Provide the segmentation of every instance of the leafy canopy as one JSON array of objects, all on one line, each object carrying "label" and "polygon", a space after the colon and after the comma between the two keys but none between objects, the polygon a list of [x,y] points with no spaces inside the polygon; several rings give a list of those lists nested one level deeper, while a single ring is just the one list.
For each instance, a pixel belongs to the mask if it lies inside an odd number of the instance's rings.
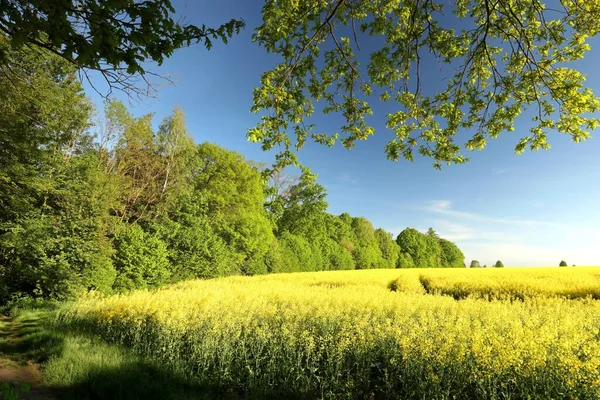
[{"label": "leafy canopy", "polygon": [[[298,163],[294,150],[300,150],[308,139],[331,146],[339,141],[348,149],[376,132],[369,116],[382,120],[383,115],[374,115],[374,103],[394,102],[386,107],[396,109],[385,115],[386,127],[395,134],[385,147],[386,156],[393,161],[403,157],[412,161],[415,153],[433,159],[434,166],[468,161],[461,150],[483,149],[489,139],[498,137],[502,132],[514,130],[516,117],[525,112],[532,117],[530,132],[516,143],[516,152],[550,148],[546,133],[554,131],[570,135],[575,142],[585,140],[600,121],[592,115],[600,108],[600,100],[585,84],[585,75],[571,67],[572,62],[583,58],[590,47],[586,41],[600,30],[600,2],[596,0],[583,1],[565,0],[549,6],[541,0],[459,0],[455,2],[390,0],[303,0],[287,1],[267,0],[263,10],[263,21],[252,38],[268,51],[281,57],[283,61],[262,75],[260,87],[255,89],[252,111],[262,114],[260,122],[247,133],[251,141],[260,142],[265,150],[281,146],[275,168]],[[316,111],[318,101],[324,114],[337,113],[343,122],[339,132],[320,132],[310,119]],[[432,78],[421,74],[426,65],[439,66],[439,83],[423,85]],[[468,130],[470,137],[458,140],[457,133]]]},{"label": "leafy canopy", "polygon": [[[123,0],[0,0],[0,31],[11,38],[13,48],[18,49],[25,45],[31,45],[51,51],[78,67],[101,72],[109,87],[110,92],[114,88],[139,94],[138,77],[145,79],[146,70],[143,62],[150,60],[160,64],[176,50],[199,41],[208,49],[212,48],[213,40],[227,41],[244,26],[243,21],[233,19],[216,28],[183,24],[172,18],[175,11],[170,0],[149,0],[145,1]],[[5,63],[3,53],[0,53],[0,62]]]}]

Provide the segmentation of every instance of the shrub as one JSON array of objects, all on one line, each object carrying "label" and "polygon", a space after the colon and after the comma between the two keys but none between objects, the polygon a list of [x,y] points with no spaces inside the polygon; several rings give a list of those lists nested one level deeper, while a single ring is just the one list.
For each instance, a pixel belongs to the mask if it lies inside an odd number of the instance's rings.
[{"label": "shrub", "polygon": [[117,276],[114,287],[118,290],[129,290],[143,288],[155,288],[166,282],[170,278],[170,274],[167,245],[156,235],[147,234],[139,225],[132,225],[119,232],[114,242],[115,252],[113,262],[117,272]]}]

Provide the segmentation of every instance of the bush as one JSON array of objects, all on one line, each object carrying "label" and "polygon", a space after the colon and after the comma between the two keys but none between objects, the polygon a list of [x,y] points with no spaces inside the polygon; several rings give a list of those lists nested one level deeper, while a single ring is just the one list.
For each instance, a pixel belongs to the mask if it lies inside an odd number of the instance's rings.
[{"label": "bush", "polygon": [[93,289],[105,292],[110,291],[115,278],[115,271],[111,262],[111,248],[109,242],[102,237],[93,221],[71,219],[58,215],[40,215],[33,213],[9,225],[4,234],[0,236],[0,274],[3,278],[0,287],[0,302],[25,296],[49,299],[65,299],[75,295],[82,290]]},{"label": "bush", "polygon": [[495,268],[502,268],[504,267],[503,263],[499,260],[495,263]]},{"label": "bush", "polygon": [[119,291],[146,288],[155,288],[167,282],[171,274],[167,246],[157,235],[148,234],[138,225],[132,225],[122,230],[114,240],[115,254],[112,260],[117,271],[117,276],[114,287]]},{"label": "bush", "polygon": [[566,267],[569,265],[565,262],[567,261],[564,261],[564,260],[560,262],[559,266],[562,267]]}]

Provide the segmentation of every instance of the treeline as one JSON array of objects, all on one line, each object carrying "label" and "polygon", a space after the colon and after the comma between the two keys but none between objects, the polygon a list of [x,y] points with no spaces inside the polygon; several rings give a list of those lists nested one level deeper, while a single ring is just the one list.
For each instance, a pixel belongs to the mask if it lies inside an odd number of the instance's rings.
[{"label": "treeline", "polygon": [[215,277],[236,274],[400,267],[464,267],[464,256],[454,244],[438,237],[432,229],[426,234],[408,228],[395,239],[382,229],[375,229],[368,220],[344,214],[336,216],[327,213],[326,190],[309,174],[297,178],[274,174],[268,183],[262,178],[260,165],[247,161],[239,154],[210,143],[195,144],[186,128],[183,112],[178,108],[154,130],[151,115],[134,118],[121,102],[106,102],[104,121],[92,128],[93,107],[84,94],[75,70],[65,61],[46,53],[41,63],[38,50],[12,51],[5,38],[0,35],[0,54],[9,61],[0,70],[0,249],[0,302],[24,296],[62,299],[87,290],[108,292],[155,287],[182,279]]}]

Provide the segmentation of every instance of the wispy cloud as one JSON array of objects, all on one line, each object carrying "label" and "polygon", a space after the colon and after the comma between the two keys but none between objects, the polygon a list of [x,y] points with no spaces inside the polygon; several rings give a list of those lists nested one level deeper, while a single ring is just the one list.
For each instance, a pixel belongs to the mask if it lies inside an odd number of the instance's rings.
[{"label": "wispy cloud", "polygon": [[353,175],[347,172],[345,172],[337,177],[338,180],[345,183],[356,184],[360,181]]},{"label": "wispy cloud", "polygon": [[509,171],[509,169],[507,168],[492,168],[492,172],[495,174],[503,174]]},{"label": "wispy cloud", "polygon": [[477,222],[484,222],[504,224],[519,225],[526,226],[539,225],[552,226],[556,227],[561,226],[561,224],[545,221],[541,221],[521,219],[502,218],[490,217],[475,213],[456,210],[452,208],[452,202],[448,200],[434,200],[432,201],[428,201],[423,208],[424,211],[428,211],[433,213],[450,217],[459,218],[462,220]]},{"label": "wispy cloud", "polygon": [[468,226],[461,223],[445,220],[434,220],[434,224],[435,228],[439,235],[448,240],[453,241],[458,241],[472,239],[476,236],[476,229]]},{"label": "wispy cloud", "polygon": [[506,266],[557,266],[561,260],[565,260],[570,265],[597,265],[600,258],[600,253],[595,247],[579,246],[561,246],[560,248],[548,246],[538,246],[521,243],[509,242],[479,243],[468,242],[460,246],[467,257],[467,260],[474,259],[478,259],[481,263],[490,265],[497,260],[501,260]]},{"label": "wispy cloud", "polygon": [[483,264],[490,264],[499,259],[506,265],[521,266],[557,265],[560,260],[565,259],[569,263],[580,265],[591,265],[600,263],[600,248],[596,244],[600,234],[600,228],[590,228],[547,221],[490,217],[481,214],[454,209],[451,200],[436,200],[428,202],[420,209],[434,215],[426,221],[432,224],[441,236],[458,243],[468,260],[477,259]]}]

